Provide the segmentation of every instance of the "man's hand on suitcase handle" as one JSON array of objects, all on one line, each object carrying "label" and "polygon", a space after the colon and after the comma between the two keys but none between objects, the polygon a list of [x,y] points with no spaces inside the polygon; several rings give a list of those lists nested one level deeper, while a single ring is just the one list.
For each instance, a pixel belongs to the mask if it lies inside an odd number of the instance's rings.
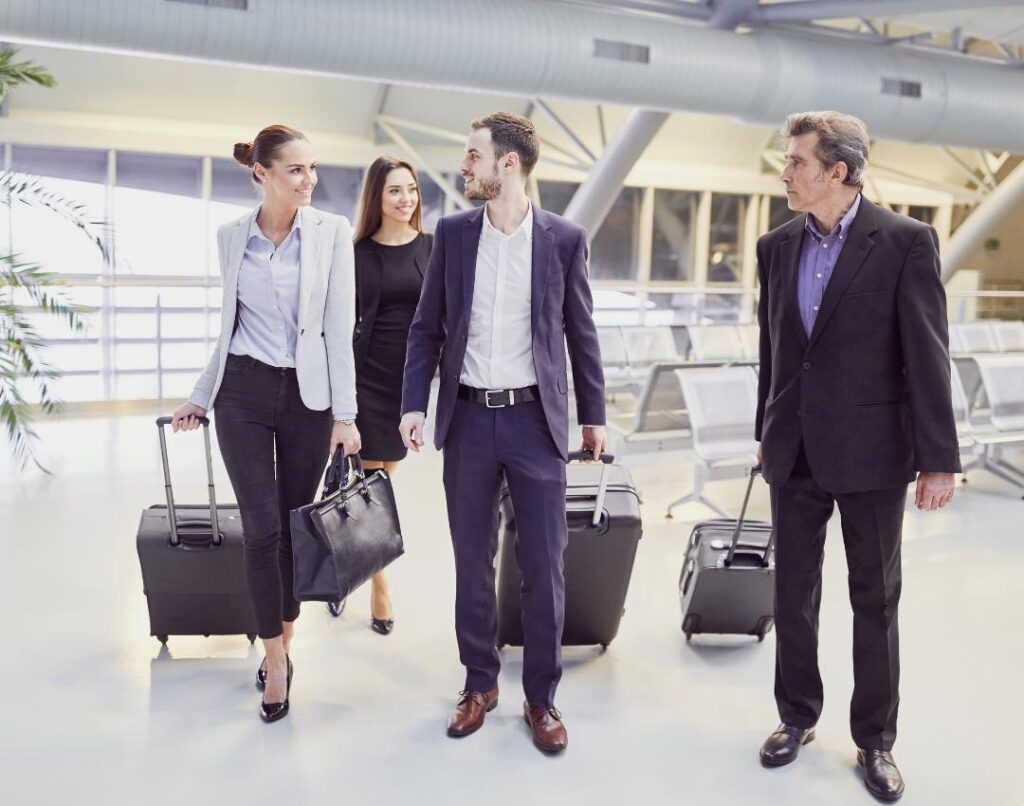
[{"label": "man's hand on suitcase handle", "polygon": [[606,431],[604,426],[596,426],[584,425],[582,428],[582,450],[591,452],[594,461],[599,461],[602,453],[606,447]]},{"label": "man's hand on suitcase handle", "polygon": [[172,416],[171,427],[173,432],[194,430],[200,427],[201,424],[198,418],[207,416],[207,410],[192,403],[186,402],[174,412]]}]

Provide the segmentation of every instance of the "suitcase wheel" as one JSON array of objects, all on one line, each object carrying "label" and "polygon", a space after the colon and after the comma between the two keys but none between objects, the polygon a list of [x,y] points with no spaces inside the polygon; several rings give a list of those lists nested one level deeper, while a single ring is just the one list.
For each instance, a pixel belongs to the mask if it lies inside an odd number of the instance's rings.
[{"label": "suitcase wheel", "polygon": [[205,633],[204,632],[203,637],[208,638],[210,637],[210,634]]},{"label": "suitcase wheel", "polygon": [[765,638],[765,632],[760,632],[762,633],[758,633],[757,637],[759,643],[763,642]]},{"label": "suitcase wheel", "polygon": [[692,632],[686,632],[685,634],[685,638],[687,642],[690,642],[692,637]]},{"label": "suitcase wheel", "polygon": [[246,636],[250,642],[251,645],[254,645],[257,635],[255,634],[247,634],[247,636]]},{"label": "suitcase wheel", "polygon": [[339,602],[331,602],[327,603],[327,609],[333,617],[339,617],[346,607],[347,599],[344,599]]},{"label": "suitcase wheel", "polygon": [[168,641],[169,636],[167,635],[157,635],[156,637],[161,644],[166,645]]}]

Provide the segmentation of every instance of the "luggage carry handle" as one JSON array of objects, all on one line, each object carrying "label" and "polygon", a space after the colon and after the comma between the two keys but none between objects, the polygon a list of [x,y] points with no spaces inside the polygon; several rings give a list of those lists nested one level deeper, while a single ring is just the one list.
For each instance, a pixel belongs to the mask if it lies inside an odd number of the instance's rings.
[{"label": "luggage carry handle", "polygon": [[[724,561],[726,567],[731,566],[738,546],[755,477],[763,471],[761,465],[755,465],[750,469],[749,479],[740,513],[736,523],[729,551]],[[772,549],[775,533],[773,528],[765,548],[761,566],[766,568],[769,564],[769,556]]]},{"label": "luggage carry handle", "polygon": [[[156,419],[158,429],[170,529],[171,535],[170,542],[172,546],[178,546],[181,542],[178,527],[179,526],[175,509],[169,464],[165,429],[174,419],[169,416],[163,416]],[[215,496],[211,447],[209,435],[209,419],[205,417],[196,417],[203,427],[205,453],[208,478],[208,494],[211,518],[210,523],[214,546],[221,545],[223,537],[220,530]]]},{"label": "luggage carry handle", "polygon": [[[602,470],[600,479],[591,522],[591,527],[598,527],[602,520],[605,499],[607,491],[609,471],[609,465],[614,462],[614,454],[602,452],[598,460],[602,463]],[[580,450],[568,453],[568,462],[581,461],[588,458],[593,458],[592,451]]]}]

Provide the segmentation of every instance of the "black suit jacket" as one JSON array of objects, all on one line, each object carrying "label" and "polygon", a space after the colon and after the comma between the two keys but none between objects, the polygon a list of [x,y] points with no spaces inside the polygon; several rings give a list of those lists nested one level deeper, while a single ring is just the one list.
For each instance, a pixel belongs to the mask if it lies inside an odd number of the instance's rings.
[{"label": "black suit jacket", "polygon": [[937,238],[933,228],[878,206],[863,198],[827,287],[810,338],[805,333],[797,301],[797,274],[805,228],[805,214],[763,236],[758,243],[760,351],[759,392],[755,437],[762,442],[765,480],[778,486],[788,480],[801,440],[816,483],[832,493],[858,492],[910,483],[918,471],[959,472],[960,466],[958,444],[952,408],[945,295],[941,282]]},{"label": "black suit jacket", "polygon": [[[367,238],[354,245],[355,280],[356,290],[356,323],[353,336],[353,347],[356,372],[361,370],[367,358],[381,295],[383,269],[381,253],[371,239]],[[422,279],[429,261],[433,238],[431,234],[424,233],[419,236],[419,246],[413,260]]]},{"label": "black suit jacket", "polygon": [[[543,410],[554,442],[564,457],[568,452],[568,397],[566,345],[572,366],[579,423],[591,425],[605,424],[604,378],[597,333],[592,317],[592,297],[587,276],[585,232],[581,227],[534,206],[531,282],[532,351]],[[442,449],[451,423],[466,348],[484,206],[443,218],[437,225],[434,243],[419,305],[409,333],[401,412],[427,411],[431,378],[440,364],[440,382],[434,438],[435,448]]]}]

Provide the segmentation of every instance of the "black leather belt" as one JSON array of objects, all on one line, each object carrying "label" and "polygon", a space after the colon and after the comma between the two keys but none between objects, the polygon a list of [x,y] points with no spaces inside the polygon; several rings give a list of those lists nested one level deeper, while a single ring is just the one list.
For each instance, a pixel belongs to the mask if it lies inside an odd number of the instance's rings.
[{"label": "black leather belt", "polygon": [[539,400],[539,389],[537,385],[516,389],[484,390],[471,387],[460,384],[458,390],[458,397],[467,400],[483,405],[489,408],[502,408]]}]

